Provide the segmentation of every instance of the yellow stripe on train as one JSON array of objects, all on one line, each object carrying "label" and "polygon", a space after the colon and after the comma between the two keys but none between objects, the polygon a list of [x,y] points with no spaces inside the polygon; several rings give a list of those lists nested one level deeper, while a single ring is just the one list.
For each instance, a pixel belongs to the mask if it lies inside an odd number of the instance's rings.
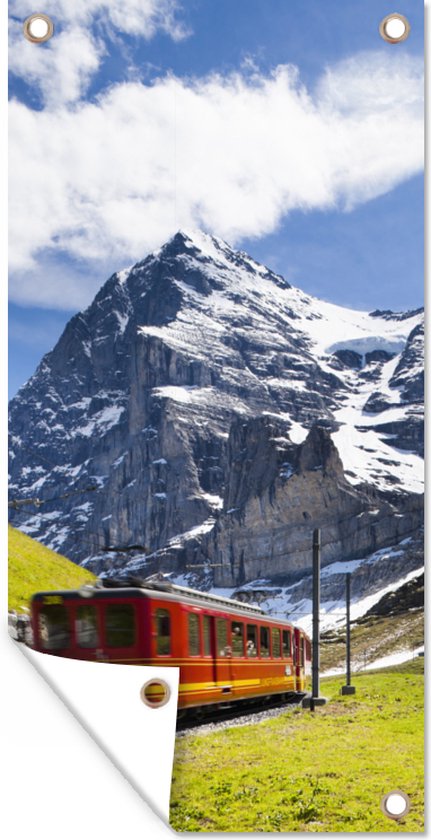
[{"label": "yellow stripe on train", "polygon": [[279,685],[287,688],[287,684],[292,683],[292,678],[284,677],[282,678],[273,678],[250,680],[239,680],[196,683],[190,683],[186,684],[180,683],[179,688],[179,692],[182,693],[190,691],[203,690],[207,689],[212,690],[219,687],[262,687]]}]

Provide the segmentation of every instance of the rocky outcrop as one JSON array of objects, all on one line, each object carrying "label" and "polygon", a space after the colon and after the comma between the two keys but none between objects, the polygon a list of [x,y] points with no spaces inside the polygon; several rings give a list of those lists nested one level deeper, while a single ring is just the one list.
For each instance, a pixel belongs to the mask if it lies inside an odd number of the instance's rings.
[{"label": "rocky outcrop", "polygon": [[365,615],[361,621],[364,621],[371,616],[391,616],[401,614],[413,610],[423,609],[424,605],[424,573],[400,586],[395,592],[390,592],[384,595]]}]

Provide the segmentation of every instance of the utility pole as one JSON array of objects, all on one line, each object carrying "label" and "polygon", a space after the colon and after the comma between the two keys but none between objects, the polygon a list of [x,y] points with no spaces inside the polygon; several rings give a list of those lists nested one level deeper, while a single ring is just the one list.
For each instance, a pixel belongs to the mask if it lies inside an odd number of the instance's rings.
[{"label": "utility pole", "polygon": [[320,636],[320,628],[319,624],[320,616],[320,566],[321,538],[320,529],[315,529],[313,533],[313,617],[312,624],[313,628],[312,643],[312,696],[314,699],[319,697],[319,684],[320,654],[319,648]]},{"label": "utility pole", "polygon": [[350,625],[350,605],[351,583],[351,573],[347,573],[346,576],[346,684],[341,689],[341,695],[352,695],[356,693],[356,688],[351,685],[351,648]]},{"label": "utility pole", "polygon": [[326,702],[326,698],[320,697],[319,692],[320,655],[319,645],[320,646],[320,563],[321,549],[321,534],[320,529],[313,530],[313,606],[312,629],[312,692],[311,697],[304,699],[303,706],[313,711],[316,705],[324,705]]}]

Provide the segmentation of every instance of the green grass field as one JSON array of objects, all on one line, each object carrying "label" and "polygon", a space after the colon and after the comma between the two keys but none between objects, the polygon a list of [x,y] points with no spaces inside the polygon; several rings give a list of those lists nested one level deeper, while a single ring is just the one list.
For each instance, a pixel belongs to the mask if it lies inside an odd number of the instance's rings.
[{"label": "green grass field", "polygon": [[[328,704],[313,712],[296,709],[255,725],[232,728],[205,735],[188,735],[177,739],[171,800],[171,824],[176,831],[341,832],[423,832],[423,659],[418,659],[399,667],[355,676],[356,696],[340,697],[341,679],[322,680],[321,693],[329,699]],[[379,810],[383,795],[395,789],[402,789],[411,799],[411,811],[401,823],[390,820]]]},{"label": "green grass field", "polygon": [[28,607],[31,596],[38,591],[61,589],[72,589],[80,586],[85,583],[95,580],[95,575],[81,568],[67,559],[32,539],[16,529],[9,527],[8,538],[8,608],[20,611],[24,607]]}]

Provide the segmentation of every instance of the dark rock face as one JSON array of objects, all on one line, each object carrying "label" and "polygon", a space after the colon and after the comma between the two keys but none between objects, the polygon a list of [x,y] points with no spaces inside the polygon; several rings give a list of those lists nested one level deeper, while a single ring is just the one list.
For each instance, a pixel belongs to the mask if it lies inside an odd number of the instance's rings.
[{"label": "dark rock face", "polygon": [[[424,454],[424,425],[423,421],[424,379],[423,361],[424,355],[424,323],[419,323],[409,334],[405,347],[400,356],[394,372],[389,381],[389,389],[398,394],[399,406],[407,406],[401,417],[389,419],[385,422],[376,423],[373,427],[378,434],[389,436],[385,439],[391,439],[392,446],[402,450],[417,452],[422,458]],[[376,392],[372,393],[365,405],[364,410],[370,413],[381,414],[389,409],[393,408],[393,398],[389,390],[387,394]]]},{"label": "dark rock face", "polygon": [[389,592],[378,601],[366,614],[364,619],[370,616],[383,616],[400,614],[413,609],[420,609],[424,607],[424,574],[422,574],[401,586],[394,592]]},{"label": "dark rock face", "polygon": [[422,313],[358,313],[320,302],[291,287],[283,278],[211,236],[178,234],[159,251],[108,280],[88,309],[71,319],[54,350],[45,356],[35,373],[10,405],[10,461],[11,521],[33,536],[99,572],[166,570],[181,574],[188,566],[209,567],[217,585],[234,586],[259,577],[294,579],[309,569],[311,533],[316,526],[322,529],[323,563],[358,557],[402,540],[421,527],[422,505],[420,454],[422,450],[421,392]]},{"label": "dark rock face", "polygon": [[424,397],[424,372],[423,367],[424,345],[424,324],[420,322],[412,331],[409,336],[404,350],[398,363],[391,381],[391,387],[401,389],[403,402],[409,403],[422,404]]},{"label": "dark rock face", "polygon": [[370,317],[377,318],[383,318],[387,320],[398,321],[402,321],[406,320],[423,312],[423,308],[419,308],[415,310],[409,310],[405,312],[394,312],[391,310],[375,310],[370,313]]},{"label": "dark rock face", "polygon": [[343,366],[348,367],[359,370],[362,366],[363,362],[361,354],[358,353],[352,350],[343,349],[335,352],[334,354],[339,360]]},{"label": "dark rock face", "polygon": [[374,362],[383,362],[390,361],[394,356],[394,354],[384,350],[374,350],[365,354],[365,360],[367,364]]}]

